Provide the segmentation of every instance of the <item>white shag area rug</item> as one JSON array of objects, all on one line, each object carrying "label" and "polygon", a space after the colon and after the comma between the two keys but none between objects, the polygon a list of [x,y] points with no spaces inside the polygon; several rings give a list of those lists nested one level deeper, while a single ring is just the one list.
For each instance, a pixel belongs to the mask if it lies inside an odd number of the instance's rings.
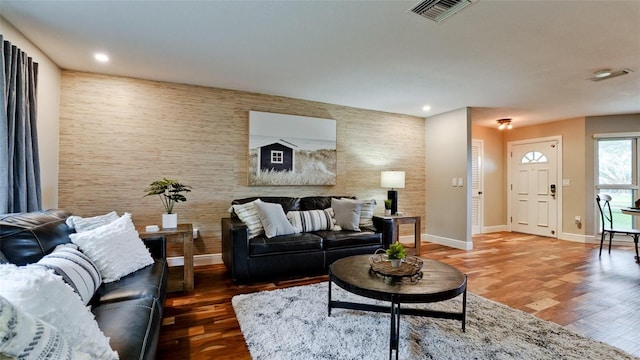
[{"label": "white shag area rug", "polygon": [[[316,284],[234,296],[232,303],[243,334],[253,359],[285,360],[326,359],[389,359],[389,345],[390,315],[386,314],[333,308],[331,317],[327,317],[328,283]],[[461,321],[411,316],[401,316],[399,354],[400,359],[578,359],[637,359],[621,350],[575,333],[558,325],[468,292],[466,333],[461,331]],[[455,299],[433,304],[403,305],[401,307],[415,307],[460,312],[462,295]],[[333,284],[332,291],[332,300],[386,304],[349,293]]]}]

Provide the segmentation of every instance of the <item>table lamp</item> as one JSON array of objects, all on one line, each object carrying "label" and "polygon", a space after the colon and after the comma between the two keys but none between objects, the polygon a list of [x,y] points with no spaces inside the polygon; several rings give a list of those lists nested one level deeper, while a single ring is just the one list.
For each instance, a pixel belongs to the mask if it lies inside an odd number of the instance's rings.
[{"label": "table lamp", "polygon": [[397,213],[398,205],[398,192],[394,188],[404,188],[405,184],[405,171],[381,171],[381,187],[386,188],[392,188],[388,192],[388,199],[392,201],[391,210],[391,214],[394,215]]}]

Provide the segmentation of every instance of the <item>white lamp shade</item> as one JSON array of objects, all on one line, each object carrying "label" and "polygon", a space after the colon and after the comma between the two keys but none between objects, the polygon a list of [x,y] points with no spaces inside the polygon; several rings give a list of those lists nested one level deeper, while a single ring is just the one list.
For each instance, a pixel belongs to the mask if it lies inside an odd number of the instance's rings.
[{"label": "white lamp shade", "polygon": [[386,188],[405,188],[405,171],[381,171],[381,187]]}]

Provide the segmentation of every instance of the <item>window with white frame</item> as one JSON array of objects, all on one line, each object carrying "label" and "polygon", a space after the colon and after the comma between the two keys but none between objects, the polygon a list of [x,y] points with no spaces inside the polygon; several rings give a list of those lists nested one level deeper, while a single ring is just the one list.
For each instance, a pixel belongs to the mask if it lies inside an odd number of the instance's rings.
[{"label": "window with white frame", "polygon": [[[622,229],[630,229],[639,225],[634,223],[637,217],[623,214],[621,208],[634,206],[635,200],[639,198],[639,187],[640,169],[639,162],[640,157],[639,148],[640,134],[622,134],[608,135],[596,135],[595,152],[596,156],[595,169],[595,188],[598,193],[612,196],[611,207],[613,214],[614,227]],[[598,215],[598,226],[601,227]]]},{"label": "window with white frame", "polygon": [[272,150],[271,153],[271,163],[283,164],[283,151]]},{"label": "window with white frame", "polygon": [[528,163],[547,163],[548,161],[547,157],[543,153],[536,151],[530,151],[525,154],[521,159],[521,163],[525,164]]}]

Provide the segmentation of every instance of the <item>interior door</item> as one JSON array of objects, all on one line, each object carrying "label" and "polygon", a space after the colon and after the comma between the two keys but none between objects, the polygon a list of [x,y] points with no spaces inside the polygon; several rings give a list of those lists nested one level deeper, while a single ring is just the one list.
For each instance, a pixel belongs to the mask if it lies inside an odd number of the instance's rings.
[{"label": "interior door", "polygon": [[557,237],[557,196],[558,186],[557,179],[558,175],[557,164],[557,140],[552,140],[541,142],[513,145],[511,153],[511,183],[510,187],[511,193],[511,230],[513,231],[544,236]]},{"label": "interior door", "polygon": [[483,173],[482,168],[483,146],[482,140],[472,140],[472,179],[471,183],[472,191],[472,235],[479,234],[482,232],[483,220]]}]

